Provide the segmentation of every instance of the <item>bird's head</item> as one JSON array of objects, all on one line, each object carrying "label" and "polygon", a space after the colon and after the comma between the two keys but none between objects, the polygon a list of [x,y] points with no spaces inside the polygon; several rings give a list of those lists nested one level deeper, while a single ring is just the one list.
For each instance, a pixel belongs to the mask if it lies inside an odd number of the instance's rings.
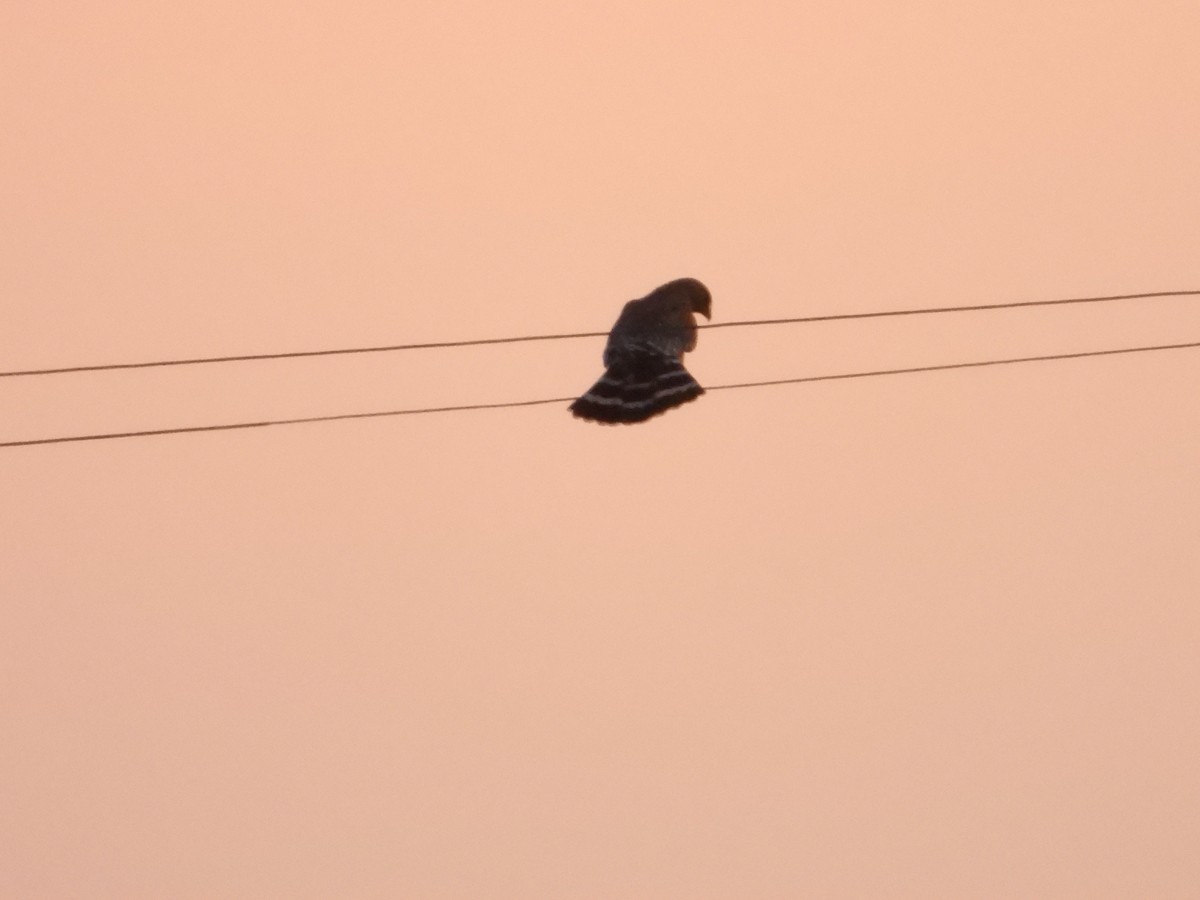
[{"label": "bird's head", "polygon": [[711,320],[711,312],[712,300],[710,291],[702,282],[693,278],[682,278],[674,281],[664,286],[688,298],[692,311],[700,314]]}]

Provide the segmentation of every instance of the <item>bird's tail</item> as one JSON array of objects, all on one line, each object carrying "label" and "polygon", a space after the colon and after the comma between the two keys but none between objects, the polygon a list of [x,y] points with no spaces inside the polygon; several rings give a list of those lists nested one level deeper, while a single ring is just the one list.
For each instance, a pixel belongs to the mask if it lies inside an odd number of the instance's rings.
[{"label": "bird's tail", "polygon": [[677,359],[669,357],[658,357],[639,361],[637,365],[619,364],[611,366],[601,378],[582,396],[571,405],[570,410],[577,417],[607,424],[640,422],[699,397],[705,391]]}]

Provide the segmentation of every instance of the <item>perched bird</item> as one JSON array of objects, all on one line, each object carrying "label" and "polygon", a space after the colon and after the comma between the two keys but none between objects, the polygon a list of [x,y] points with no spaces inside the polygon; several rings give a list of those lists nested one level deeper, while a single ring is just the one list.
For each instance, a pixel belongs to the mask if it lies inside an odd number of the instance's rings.
[{"label": "perched bird", "polygon": [[681,278],[660,286],[645,297],[627,302],[610,333],[603,355],[606,372],[588,391],[571,405],[570,410],[577,417],[604,423],[637,423],[696,398],[705,391],[682,365],[682,356],[695,348],[697,339],[696,312],[711,319],[711,294],[698,279]]}]

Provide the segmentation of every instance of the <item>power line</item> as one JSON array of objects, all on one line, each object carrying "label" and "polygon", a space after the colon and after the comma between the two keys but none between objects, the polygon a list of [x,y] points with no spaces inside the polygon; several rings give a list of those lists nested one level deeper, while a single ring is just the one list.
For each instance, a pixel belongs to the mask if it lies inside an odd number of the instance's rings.
[{"label": "power line", "polygon": [[304,424],[432,413],[520,407],[570,402],[574,397],[524,401],[433,407],[307,417],[212,425],[72,436],[18,441],[0,442],[0,448],[113,439],[249,429],[280,425]]},{"label": "power line", "polygon": [[964,369],[1024,363],[1121,355],[1158,351],[1200,348],[1200,341],[1194,342],[1058,354],[999,359],[958,363],[857,372],[749,382],[716,386],[706,389],[710,391],[855,379],[860,378]]},{"label": "power line", "polygon": [[561,339],[607,336],[607,332],[582,332],[578,333],[526,336],[373,346],[307,351],[299,351],[190,358],[123,363],[91,365],[0,372],[0,377],[9,377],[74,373],[235,362],[256,361],[414,350],[473,346]]},{"label": "power line", "polygon": [[[0,378],[135,369],[219,363],[271,360],[475,346],[582,338],[607,337],[608,331],[550,334],[315,350],[203,357],[6,371],[0,372]],[[808,323],[948,313],[953,313],[1105,302],[1200,295],[1200,290],[1180,290],[1059,299],[1027,301],[948,307],[932,307],[712,323],[700,325],[701,329]]]},{"label": "power line", "polygon": [[1127,300],[1189,296],[1200,295],[1200,290],[1182,290],[1044,300],[1008,302],[990,304],[916,308],[856,313],[822,315],[788,318],[741,321],[703,324],[698,327],[708,329],[731,327],[836,321],[946,313],[985,311],[1033,307],[1042,307],[1105,302]]},{"label": "power line", "polygon": [[[224,424],[70,436],[27,440],[0,442],[0,448],[166,435],[248,429],[280,425],[292,425],[445,412],[452,412],[537,406],[570,402],[575,397],[565,397],[522,401],[406,409]],[[706,388],[711,391],[819,382],[986,367],[1024,363],[1087,358],[1170,350],[1200,348],[1200,341],[1194,342],[978,361],[844,373],[721,385]]]}]

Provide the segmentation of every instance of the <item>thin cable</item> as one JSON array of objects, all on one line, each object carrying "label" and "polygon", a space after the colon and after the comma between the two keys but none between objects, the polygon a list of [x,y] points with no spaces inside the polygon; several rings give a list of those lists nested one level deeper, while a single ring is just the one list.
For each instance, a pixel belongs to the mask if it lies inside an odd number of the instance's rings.
[{"label": "thin cable", "polygon": [[1200,341],[1185,343],[1092,351],[968,362],[827,375],[812,376],[790,379],[780,379],[722,385],[707,388],[708,391],[830,381],[882,376],[963,369],[1046,361],[1074,359],[1192,348],[1200,348]]},{"label": "thin cable", "polygon": [[702,324],[699,328],[710,329],[730,327],[822,322],[844,320],[853,320],[941,313],[968,312],[1106,302],[1126,300],[1200,295],[1200,291],[1189,290],[1185,291],[1169,291],[1031,301],[1023,301],[949,307],[930,307],[857,313],[822,315],[774,319],[753,320]]},{"label": "thin cable", "polygon": [[290,425],[446,412],[522,407],[568,402],[576,398],[568,397],[523,401],[408,409],[332,415],[201,426],[195,426],[127,432],[84,435],[18,441],[0,442],[0,448],[74,442],[193,433],[249,429],[280,425]]},{"label": "thin cable", "polygon": [[590,337],[606,337],[608,332],[585,332],[581,333],[524,336],[375,346],[308,351],[300,351],[190,358],[123,363],[90,365],[0,372],[0,378],[9,377],[136,369],[203,364],[284,359],[444,348]]},{"label": "thin cable", "polygon": [[[0,378],[134,369],[219,363],[255,361],[445,348],[596,337],[606,337],[608,332],[569,333],[387,345],[334,349],[204,357],[7,371],[0,372]],[[1181,290],[1059,299],[945,307],[935,307],[713,323],[699,325],[701,329],[823,322],[945,313],[969,312],[1047,306],[1200,295],[1200,290]]]},{"label": "thin cable", "polygon": [[[16,441],[0,442],[0,448],[152,436],[259,428],[271,426],[314,423],[432,413],[526,407],[570,402],[575,397],[522,401],[420,408],[261,421],[252,422],[72,436]],[[1200,341],[1196,342],[1126,348],[912,367],[730,384],[708,387],[708,391],[806,383],[1006,365],[1022,363],[1085,358],[1181,349],[1200,348]]]}]

